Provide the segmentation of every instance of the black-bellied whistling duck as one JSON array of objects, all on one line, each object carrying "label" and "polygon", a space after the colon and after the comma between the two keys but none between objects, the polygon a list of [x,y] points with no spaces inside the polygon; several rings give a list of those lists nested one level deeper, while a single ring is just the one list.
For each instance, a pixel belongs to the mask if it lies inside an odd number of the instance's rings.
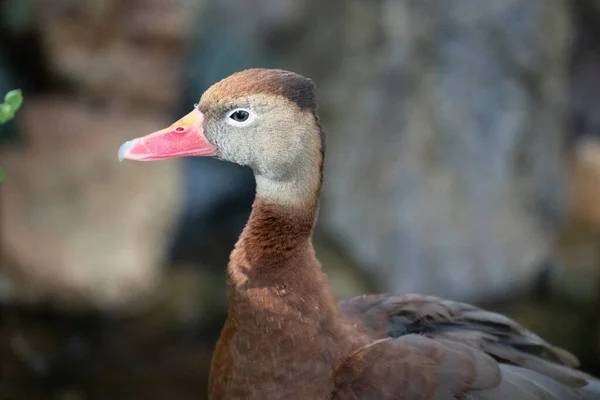
[{"label": "black-bellied whistling duck", "polygon": [[256,177],[256,196],[250,218],[232,253],[227,271],[229,312],[212,361],[209,391],[211,399],[372,399],[439,400],[452,399],[526,400],[531,399],[600,399],[600,382],[575,368],[578,362],[574,356],[551,345],[506,317],[465,304],[421,295],[390,296],[386,295],[360,296],[337,305],[314,252],[311,239],[317,216],[324,154],[323,136],[317,115],[313,82],[303,76],[282,70],[250,69],[235,74],[215,84],[204,93],[198,106],[186,116],[167,128],[123,144],[119,150],[119,158],[144,161],[186,156],[210,156],[251,167]]}]

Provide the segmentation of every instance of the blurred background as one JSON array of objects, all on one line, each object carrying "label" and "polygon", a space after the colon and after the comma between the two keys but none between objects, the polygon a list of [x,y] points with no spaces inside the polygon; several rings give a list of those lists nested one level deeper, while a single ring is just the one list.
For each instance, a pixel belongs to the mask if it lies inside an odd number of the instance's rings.
[{"label": "blurred background", "polygon": [[307,75],[316,81],[327,143],[326,172],[316,249],[339,299],[370,291],[429,293],[470,302],[503,312],[580,357],[583,369],[600,376],[600,0],[136,0],[0,0],[0,95],[20,87],[26,99],[15,120],[0,127],[0,161],[6,176],[0,187],[0,399],[204,399],[211,353],[226,314],[224,271],[229,253],[248,216],[255,189],[252,174],[244,168],[208,159],[182,159],[151,163],[117,162],[116,151],[123,141],[162,128],[190,110],[208,85],[246,67],[279,67]]}]

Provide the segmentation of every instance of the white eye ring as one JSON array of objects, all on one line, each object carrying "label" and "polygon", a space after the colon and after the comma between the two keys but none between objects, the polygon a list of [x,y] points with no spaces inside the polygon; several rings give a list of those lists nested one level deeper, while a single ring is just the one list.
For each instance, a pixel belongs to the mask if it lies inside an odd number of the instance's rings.
[{"label": "white eye ring", "polygon": [[227,123],[233,126],[239,127],[243,127],[248,125],[252,123],[256,115],[250,109],[242,108],[236,108],[228,113],[226,119]]}]

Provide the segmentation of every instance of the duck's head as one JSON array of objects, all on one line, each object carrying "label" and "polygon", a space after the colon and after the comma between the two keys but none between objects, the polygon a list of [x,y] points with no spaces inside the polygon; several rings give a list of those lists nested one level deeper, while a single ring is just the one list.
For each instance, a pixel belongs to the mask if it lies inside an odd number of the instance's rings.
[{"label": "duck's head", "polygon": [[277,183],[284,186],[308,184],[306,175],[319,174],[322,163],[322,137],[317,116],[313,82],[309,79],[289,71],[266,69],[249,69],[234,74],[214,84],[202,96],[198,105],[188,114],[167,128],[123,143],[118,152],[119,158],[141,161],[148,161],[187,156],[205,156],[214,157],[250,167],[254,170],[258,185],[271,186],[270,190],[279,190]]}]

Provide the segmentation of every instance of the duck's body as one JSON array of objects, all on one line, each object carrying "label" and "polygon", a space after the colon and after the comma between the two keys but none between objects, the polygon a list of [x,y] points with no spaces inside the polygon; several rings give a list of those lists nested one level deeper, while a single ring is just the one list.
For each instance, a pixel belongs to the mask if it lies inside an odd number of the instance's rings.
[{"label": "duck's body", "polygon": [[581,399],[600,399],[600,382],[576,369],[577,360],[567,352],[555,348],[509,319],[465,304],[425,296],[361,296],[337,305],[312,247],[312,235],[317,215],[322,176],[323,154],[322,134],[317,116],[312,81],[287,71],[257,69],[240,72],[214,85],[203,95],[198,108],[169,128],[124,144],[119,153],[122,158],[149,160],[189,155],[217,157],[251,167],[256,175],[257,193],[250,219],[232,253],[228,269],[229,314],[214,354],[209,387],[210,399],[391,399],[418,400],[486,399],[490,400]]}]

